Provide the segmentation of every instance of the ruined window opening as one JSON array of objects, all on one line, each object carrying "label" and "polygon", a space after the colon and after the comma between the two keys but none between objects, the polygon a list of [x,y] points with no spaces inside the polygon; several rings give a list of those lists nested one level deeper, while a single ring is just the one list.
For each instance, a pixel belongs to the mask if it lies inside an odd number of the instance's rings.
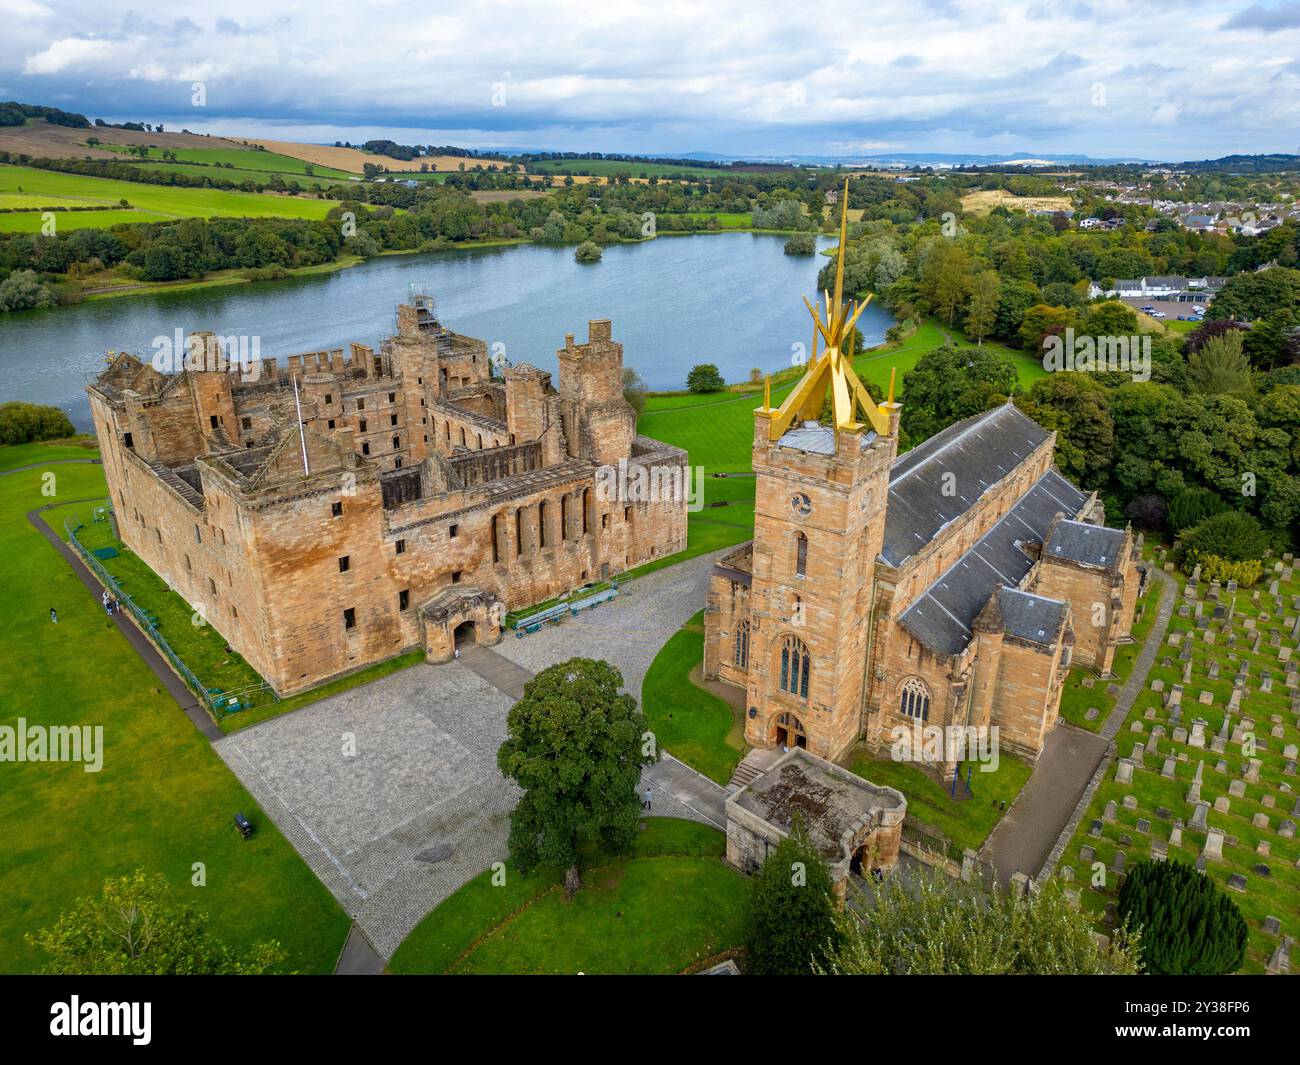
[{"label": "ruined window opening", "polygon": [[332,503],[332,517],[338,517],[342,515],[343,511],[343,505],[341,501],[336,501]]},{"label": "ruined window opening", "polygon": [[363,442],[362,447],[362,455],[370,455],[370,446],[368,442]]},{"label": "ruined window opening", "polygon": [[449,526],[449,538],[458,538],[459,524],[454,523]]},{"label": "ruined window opening", "polygon": [[807,561],[808,541],[806,535],[801,532],[797,534],[796,547],[796,564],[795,575],[798,577],[806,577],[806,571]]},{"label": "ruined window opening", "polygon": [[397,414],[390,415],[390,426],[396,426],[398,422],[397,416]]},{"label": "ruined window opening", "polygon": [[195,524],[193,528],[194,528],[195,543],[202,543],[201,536],[200,528],[198,524]]},{"label": "ruined window opening", "polygon": [[342,556],[338,558],[338,567],[340,572],[347,572],[350,568],[350,556]]},{"label": "ruined window opening", "polygon": [[395,553],[399,555],[405,553],[406,543],[405,539],[398,539],[395,544]]},{"label": "ruined window opening", "polygon": [[134,445],[133,440],[133,434],[130,432],[124,432],[123,439],[124,445],[129,449],[133,449]]},{"label": "ruined window opening", "polygon": [[394,469],[400,469],[403,465],[403,461],[401,457],[396,457],[394,465]]},{"label": "ruined window opening", "polygon": [[396,402],[396,394],[391,391],[388,395],[388,400],[390,404]]},{"label": "ruined window opening", "polygon": [[361,419],[359,423],[359,432],[367,432],[367,419]]},{"label": "ruined window opening", "polygon": [[456,584],[460,583],[462,575],[462,571],[458,570],[451,573],[451,583]]},{"label": "ruined window opening", "polygon": [[336,425],[335,420],[331,419],[327,423],[330,430],[335,429]]},{"label": "ruined window opening", "polygon": [[355,608],[346,608],[343,612],[345,630],[353,630],[356,626],[356,621]]},{"label": "ruined window opening", "polygon": [[399,593],[399,611],[406,611],[409,607],[409,590],[401,590]]},{"label": "ruined window opening", "polygon": [[243,417],[242,420],[242,428],[245,430],[250,430],[252,427],[252,422],[250,417]]}]

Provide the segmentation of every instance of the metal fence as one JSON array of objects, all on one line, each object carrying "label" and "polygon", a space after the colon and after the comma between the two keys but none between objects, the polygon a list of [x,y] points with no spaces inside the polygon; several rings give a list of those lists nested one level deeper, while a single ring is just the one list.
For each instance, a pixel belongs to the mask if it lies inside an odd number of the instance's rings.
[{"label": "metal fence", "polygon": [[265,682],[233,691],[224,691],[206,687],[171,647],[156,625],[156,620],[152,614],[133,600],[118,581],[77,537],[77,531],[83,527],[79,522],[74,529],[65,520],[64,527],[70,542],[83,562],[117,600],[131,615],[142,632],[166,658],[187,685],[212,713],[225,716],[267,701],[274,701],[278,698]]}]

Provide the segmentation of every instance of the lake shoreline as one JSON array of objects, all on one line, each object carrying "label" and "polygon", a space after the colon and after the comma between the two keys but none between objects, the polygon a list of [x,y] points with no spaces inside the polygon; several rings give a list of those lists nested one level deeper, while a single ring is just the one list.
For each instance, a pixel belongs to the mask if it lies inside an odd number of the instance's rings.
[{"label": "lake shoreline", "polygon": [[[285,268],[283,273],[273,277],[260,278],[244,276],[238,269],[218,272],[203,278],[172,281],[140,282],[82,290],[80,299],[58,304],[54,310],[100,301],[169,292],[202,290],[256,283],[274,282],[337,272],[351,268],[369,260],[364,256],[349,255],[337,260],[305,267]],[[529,238],[504,238],[490,240],[458,242],[434,249],[391,249],[382,251],[369,259],[437,252],[531,245],[540,243]],[[685,237],[706,235],[747,233],[761,235],[788,236],[800,231],[741,227],[662,233],[645,239],[618,241],[617,245],[642,244],[664,237]],[[14,311],[0,316],[1,323],[10,315],[22,315],[25,311]],[[817,237],[830,235],[818,232]]]}]

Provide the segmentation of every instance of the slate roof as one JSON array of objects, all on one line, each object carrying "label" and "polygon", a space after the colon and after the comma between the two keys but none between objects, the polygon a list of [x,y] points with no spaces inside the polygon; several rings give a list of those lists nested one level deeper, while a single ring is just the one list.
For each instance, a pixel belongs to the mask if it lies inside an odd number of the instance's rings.
[{"label": "slate roof", "polygon": [[1014,590],[1033,566],[1033,559],[1018,545],[1043,542],[1057,513],[1076,514],[1088,498],[1053,469],[1043,474],[1016,504],[993,527],[931,585],[900,617],[900,623],[927,648],[946,654],[959,654],[971,639],[973,621],[999,584]]},{"label": "slate roof", "polygon": [[1070,520],[1064,520],[1057,525],[1045,547],[1046,554],[1094,566],[1113,569],[1122,547],[1124,538],[1122,530]]},{"label": "slate roof", "polygon": [[[882,556],[889,565],[898,566],[928,544],[940,530],[966,512],[978,499],[1034,451],[1051,434],[1009,403],[988,412],[956,423],[893,461]],[[1056,508],[1071,516],[1077,513],[1086,498],[1058,475],[1045,487],[1060,498]],[[956,494],[944,495],[944,489],[949,483]]]},{"label": "slate roof", "polygon": [[1066,603],[1012,588],[1004,588],[1000,591],[998,604],[1005,633],[1042,646],[1052,645],[1064,619]]}]

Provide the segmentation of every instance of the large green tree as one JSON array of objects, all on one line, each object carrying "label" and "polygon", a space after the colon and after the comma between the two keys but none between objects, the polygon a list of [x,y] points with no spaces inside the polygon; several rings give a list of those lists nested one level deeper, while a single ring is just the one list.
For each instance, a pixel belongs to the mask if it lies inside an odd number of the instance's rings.
[{"label": "large green tree", "polygon": [[844,942],[824,967],[829,974],[864,975],[1130,975],[1138,972],[1134,944],[1122,926],[1105,946],[1094,935],[1090,918],[1065,896],[1060,880],[1050,880],[1026,897],[998,890],[988,895],[933,872],[905,887],[901,878],[891,878],[850,904],[840,919]]},{"label": "large green tree", "polygon": [[913,368],[903,375],[901,427],[910,442],[920,442],[956,421],[985,411],[1005,400],[1016,384],[1015,365],[1003,354],[987,349],[945,345],[922,356]]},{"label": "large green tree", "polygon": [[1121,920],[1141,933],[1140,948],[1144,971],[1158,975],[1221,975],[1235,973],[1244,962],[1248,933],[1246,924],[1235,902],[1220,890],[1211,878],[1185,863],[1172,860],[1160,862],[1148,860],[1138,863],[1126,877],[1119,893],[1117,910]]},{"label": "large green tree", "polygon": [[837,903],[828,869],[810,839],[802,820],[797,817],[788,835],[779,842],[752,880],[745,934],[746,972],[761,975],[806,975],[822,964],[839,943],[842,936],[836,919]]},{"label": "large green tree", "polygon": [[208,929],[208,918],[191,898],[181,900],[163,875],[138,870],[131,875],[107,879],[99,896],[82,898],[52,926],[27,936],[28,943],[49,955],[45,972],[55,975],[250,975],[263,973],[288,956],[276,941],[258,942],[241,955],[216,938]]},{"label": "large green tree", "polygon": [[570,893],[579,886],[577,862],[579,847],[588,841],[611,853],[627,852],[634,839],[641,810],[637,789],[642,767],[655,761],[654,739],[646,737],[646,722],[632,697],[622,690],[622,676],[609,662],[576,657],[543,670],[526,684],[523,696],[508,712],[507,737],[496,756],[501,772],[525,791],[511,816],[509,847],[512,862],[526,870],[541,865],[568,870],[566,884]]}]

